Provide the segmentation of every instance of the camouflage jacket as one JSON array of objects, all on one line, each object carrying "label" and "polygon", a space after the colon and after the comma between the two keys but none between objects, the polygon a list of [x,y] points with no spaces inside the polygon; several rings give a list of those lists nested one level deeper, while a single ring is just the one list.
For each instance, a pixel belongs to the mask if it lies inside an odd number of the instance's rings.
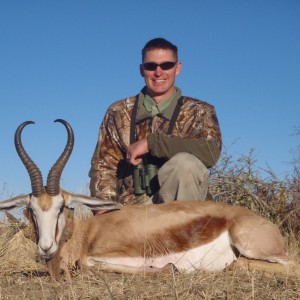
[{"label": "camouflage jacket", "polygon": [[133,106],[137,98],[138,100],[138,106],[135,123],[136,137],[138,139],[147,138],[151,156],[157,159],[160,165],[177,153],[182,152],[186,152],[191,153],[197,157],[209,168],[215,165],[220,155],[222,142],[220,130],[215,110],[213,106],[205,102],[190,97],[182,96],[182,103],[172,134],[168,135],[167,132],[173,112],[178,101],[177,97],[163,112],[151,117],[143,106],[144,95],[143,91],[137,96],[133,96],[113,103],[108,109],[101,125],[99,132],[98,141],[92,160],[89,174],[90,178],[90,187],[91,195],[103,199],[116,201],[125,204],[131,204],[136,202],[136,196],[134,195],[132,173],[133,175],[133,167],[126,160],[126,150],[130,143],[130,130]]}]

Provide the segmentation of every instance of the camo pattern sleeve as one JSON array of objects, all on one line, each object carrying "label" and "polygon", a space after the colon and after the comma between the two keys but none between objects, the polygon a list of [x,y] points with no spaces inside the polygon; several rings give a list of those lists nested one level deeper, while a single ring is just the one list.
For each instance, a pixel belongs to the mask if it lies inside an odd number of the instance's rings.
[{"label": "camo pattern sleeve", "polygon": [[126,149],[129,144],[130,124],[130,117],[132,108],[134,103],[135,97],[131,97],[117,102],[111,105],[107,111],[99,130],[98,141],[91,162],[91,168],[89,173],[90,179],[90,191],[92,196],[102,199],[116,201],[120,201],[119,194],[119,178],[125,176],[129,172],[131,167],[126,161]]}]

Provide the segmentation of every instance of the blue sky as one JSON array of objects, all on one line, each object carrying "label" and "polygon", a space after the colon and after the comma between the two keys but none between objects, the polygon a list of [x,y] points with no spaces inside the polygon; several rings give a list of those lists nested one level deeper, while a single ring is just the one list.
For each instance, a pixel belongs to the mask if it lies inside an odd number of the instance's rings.
[{"label": "blue sky", "polygon": [[292,135],[294,126],[299,126],[300,96],[300,0],[255,0],[251,1],[237,0],[195,0],[109,1],[93,0],[31,1],[1,0],[0,5],[0,120],[0,190],[0,197],[30,192],[30,184],[27,172],[16,154],[13,141],[14,133],[19,124],[27,120],[33,120],[37,124],[26,127],[23,132],[23,142],[28,152],[39,166],[45,179],[50,168],[63,149],[66,141],[66,133],[63,125],[52,122],[58,118],[64,118],[73,126],[76,139],[74,151],[63,173],[61,186],[73,192],[87,192],[88,176],[90,161],[97,139],[98,129],[107,108],[113,102],[139,92],[144,83],[139,74],[139,65],[141,61],[141,49],[148,40],[155,37],[167,38],[179,47],[179,57],[183,64],[182,72],[177,79],[177,84],[184,94],[204,100],[215,106],[222,131],[224,144],[234,156],[247,153],[253,147],[258,165],[264,168],[268,165],[281,177],[291,168],[285,163],[291,159],[290,150],[299,145],[299,137]]}]

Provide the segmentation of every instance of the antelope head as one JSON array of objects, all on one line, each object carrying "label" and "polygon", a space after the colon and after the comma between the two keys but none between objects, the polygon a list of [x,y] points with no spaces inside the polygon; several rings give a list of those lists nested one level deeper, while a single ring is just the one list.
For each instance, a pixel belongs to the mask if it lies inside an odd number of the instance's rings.
[{"label": "antelope head", "polygon": [[40,256],[46,259],[51,258],[57,252],[61,236],[66,223],[64,208],[69,205],[74,204],[81,204],[87,206],[92,209],[117,209],[121,207],[121,204],[90,197],[84,195],[74,194],[65,191],[60,188],[60,178],[63,170],[72,152],[74,141],[74,133],[69,123],[62,119],[58,119],[53,122],[62,123],[66,128],[68,136],[67,143],[61,155],[52,167],[48,174],[46,187],[44,186],[41,172],[37,166],[26,152],[22,144],[21,138],[21,134],[24,127],[30,124],[35,124],[31,121],[27,121],[21,124],[17,129],[15,133],[15,144],[16,150],[21,160],[26,168],[30,178],[31,183],[32,193],[25,195],[20,195],[10,199],[0,202],[0,210],[9,210],[18,207],[26,207],[35,226],[38,239],[38,251]]}]

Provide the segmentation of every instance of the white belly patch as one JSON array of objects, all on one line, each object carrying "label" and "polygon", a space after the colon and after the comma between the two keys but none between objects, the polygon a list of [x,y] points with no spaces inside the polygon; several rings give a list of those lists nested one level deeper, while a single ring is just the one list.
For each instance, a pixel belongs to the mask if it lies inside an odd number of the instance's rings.
[{"label": "white belly patch", "polygon": [[176,266],[177,269],[182,272],[191,272],[197,270],[218,271],[222,270],[236,260],[236,257],[231,247],[228,231],[226,231],[213,241],[209,243],[196,248],[194,248],[185,252],[175,253],[170,254],[158,257],[149,258],[139,257],[116,257],[112,258],[88,257],[86,262],[88,266],[94,266],[103,263],[111,265],[138,268],[149,267],[162,268],[170,263]]}]

